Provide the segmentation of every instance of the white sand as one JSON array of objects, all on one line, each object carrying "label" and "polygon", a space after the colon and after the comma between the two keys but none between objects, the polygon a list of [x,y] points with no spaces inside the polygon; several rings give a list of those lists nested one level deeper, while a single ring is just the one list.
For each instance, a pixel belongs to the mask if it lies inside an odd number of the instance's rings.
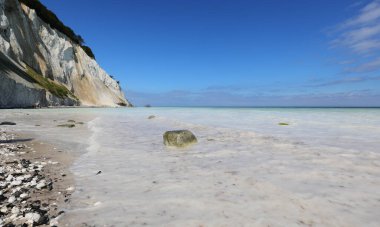
[{"label": "white sand", "polygon": [[[15,130],[25,130],[50,140],[60,146],[68,146],[74,152],[81,154],[72,167],[76,180],[72,211],[67,214],[64,220],[69,226],[84,223],[100,225],[131,226],[147,225],[152,226],[294,226],[302,225],[321,226],[380,226],[380,109],[307,109],[166,109],[146,108],[109,110],[97,109],[0,111],[0,120],[14,120],[19,123]],[[162,145],[162,135],[165,130],[180,129],[189,129],[197,135],[199,141],[197,145],[183,150],[167,149]],[[61,122],[71,119],[88,122],[83,126],[72,129],[56,129],[54,118]],[[279,126],[278,122],[288,122],[290,126]],[[156,115],[156,119],[148,120],[148,115]],[[39,127],[33,126],[39,121],[45,125]]]}]

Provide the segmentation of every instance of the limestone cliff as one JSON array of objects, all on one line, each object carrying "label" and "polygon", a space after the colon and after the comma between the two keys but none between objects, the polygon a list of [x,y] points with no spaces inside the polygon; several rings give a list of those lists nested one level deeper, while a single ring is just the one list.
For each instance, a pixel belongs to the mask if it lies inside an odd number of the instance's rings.
[{"label": "limestone cliff", "polygon": [[35,11],[16,0],[0,0],[0,107],[19,107],[72,105],[95,106],[130,106],[117,82],[113,79],[99,66],[95,60],[87,55],[81,47],[65,35],[53,28],[39,17]]}]

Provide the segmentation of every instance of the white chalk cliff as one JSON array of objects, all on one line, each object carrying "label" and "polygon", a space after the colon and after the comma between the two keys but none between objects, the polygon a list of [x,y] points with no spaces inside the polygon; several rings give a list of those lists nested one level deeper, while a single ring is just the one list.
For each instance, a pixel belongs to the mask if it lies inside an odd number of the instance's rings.
[{"label": "white chalk cliff", "polygon": [[72,105],[93,106],[130,106],[117,82],[100,67],[97,62],[86,54],[80,46],[39,18],[36,12],[25,5],[16,0],[0,0],[0,107],[19,107]]}]

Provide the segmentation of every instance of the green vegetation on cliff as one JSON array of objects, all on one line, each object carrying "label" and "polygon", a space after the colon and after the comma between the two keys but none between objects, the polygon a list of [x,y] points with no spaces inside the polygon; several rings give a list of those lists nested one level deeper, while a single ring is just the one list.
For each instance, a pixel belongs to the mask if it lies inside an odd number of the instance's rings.
[{"label": "green vegetation on cliff", "polygon": [[66,98],[70,97],[78,100],[72,92],[68,90],[65,86],[59,84],[51,80],[46,78],[39,74],[29,66],[26,66],[26,72],[31,79],[45,89],[55,96],[59,97],[60,98]]},{"label": "green vegetation on cliff", "polygon": [[57,30],[65,35],[69,38],[75,43],[81,46],[88,56],[94,59],[95,59],[95,55],[94,55],[92,50],[87,46],[83,46],[84,42],[83,38],[79,35],[76,34],[71,28],[64,25],[62,21],[51,11],[44,6],[39,0],[20,0],[18,1],[24,4],[30,8],[35,10],[38,16],[45,22],[49,24],[52,28]]},{"label": "green vegetation on cliff", "polygon": [[84,53],[85,51],[87,55],[92,58],[95,59],[95,57],[94,53],[93,53],[91,48],[87,46],[83,45],[81,45],[81,46],[84,51]]}]

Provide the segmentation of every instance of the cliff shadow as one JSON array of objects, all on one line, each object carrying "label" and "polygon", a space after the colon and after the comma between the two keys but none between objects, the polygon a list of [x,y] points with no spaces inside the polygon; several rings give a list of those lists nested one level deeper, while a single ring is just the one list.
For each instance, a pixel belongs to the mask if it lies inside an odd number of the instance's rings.
[{"label": "cliff shadow", "polygon": [[17,63],[12,61],[11,59],[1,52],[0,53],[0,72],[2,72],[6,74],[15,74],[27,81],[31,83],[36,83],[36,81],[31,78],[30,77],[20,65],[17,65]]}]

